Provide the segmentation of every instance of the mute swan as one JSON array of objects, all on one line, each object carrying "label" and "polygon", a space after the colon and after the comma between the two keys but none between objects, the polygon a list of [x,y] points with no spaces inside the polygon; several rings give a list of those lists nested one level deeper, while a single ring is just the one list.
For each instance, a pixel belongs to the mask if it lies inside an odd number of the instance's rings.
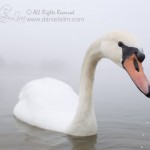
[{"label": "mute swan", "polygon": [[94,75],[96,66],[98,62],[103,58],[107,58],[111,60],[116,64],[125,69],[135,84],[143,94],[150,98],[150,86],[148,81],[143,71],[142,64],[145,57],[144,53],[141,50],[137,41],[135,37],[131,34],[127,32],[123,31],[115,31],[106,34],[101,38],[94,42],[89,48],[87,52],[83,63],[81,76],[79,96],[75,93],[71,87],[65,83],[51,78],[45,78],[32,81],[26,84],[23,88],[21,92],[19,97],[19,101],[16,105],[14,109],[14,114],[18,119],[31,125],[46,129],[65,133],[70,135],[79,136],[86,136],[95,135],[97,132],[97,125],[94,111],[93,107],[92,96],[92,91]]}]

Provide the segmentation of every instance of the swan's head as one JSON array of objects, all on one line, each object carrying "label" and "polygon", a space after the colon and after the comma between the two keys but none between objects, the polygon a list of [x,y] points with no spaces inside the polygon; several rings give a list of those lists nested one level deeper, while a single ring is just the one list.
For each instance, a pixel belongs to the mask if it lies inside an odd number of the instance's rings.
[{"label": "swan's head", "polygon": [[105,57],[110,59],[118,65],[125,69],[137,87],[140,91],[148,97],[150,98],[150,84],[144,73],[142,65],[143,60],[144,62],[145,56],[145,55],[139,44],[137,39],[131,34],[127,32],[121,31],[117,31],[109,33],[104,37],[104,38],[101,44],[101,50],[103,57]]}]

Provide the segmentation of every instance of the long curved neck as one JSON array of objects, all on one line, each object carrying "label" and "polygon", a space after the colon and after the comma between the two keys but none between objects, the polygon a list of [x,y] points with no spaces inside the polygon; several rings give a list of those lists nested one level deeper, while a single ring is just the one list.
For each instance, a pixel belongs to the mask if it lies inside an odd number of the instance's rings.
[{"label": "long curved neck", "polygon": [[70,132],[78,136],[78,135],[83,136],[92,135],[96,134],[97,126],[95,115],[93,108],[92,93],[94,77],[96,66],[98,62],[101,58],[102,57],[99,50],[98,49],[100,42],[95,42],[95,43],[91,45],[91,46],[88,50],[85,56],[82,68],[80,83],[79,99],[79,103],[76,114],[72,123]]},{"label": "long curved neck", "polygon": [[97,64],[100,59],[96,52],[96,51],[93,50],[93,46],[91,49],[91,46],[89,50],[88,50],[83,63],[80,82],[79,100],[79,106],[77,112],[79,112],[81,114],[86,115],[93,106],[92,99],[93,84],[95,71],[96,67]]}]

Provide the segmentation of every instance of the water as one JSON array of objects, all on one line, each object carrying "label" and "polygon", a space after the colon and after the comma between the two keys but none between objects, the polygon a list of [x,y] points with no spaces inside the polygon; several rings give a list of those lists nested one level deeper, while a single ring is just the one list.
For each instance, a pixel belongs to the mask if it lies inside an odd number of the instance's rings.
[{"label": "water", "polygon": [[[58,72],[54,73],[38,69],[24,70],[18,69],[14,70],[8,69],[2,69],[0,73],[0,99],[1,103],[0,108],[0,150],[66,150],[150,150],[150,118],[149,114],[150,110],[150,101],[137,92],[135,96],[130,95],[128,91],[129,95],[125,92],[118,95],[116,89],[123,90],[122,87],[114,89],[110,87],[111,91],[103,90],[106,89],[106,84],[101,83],[101,85],[95,84],[94,93],[95,110],[97,119],[98,127],[98,132],[97,136],[93,136],[84,138],[75,137],[56,132],[49,131],[40,129],[26,124],[14,118],[12,114],[13,108],[17,101],[18,94],[22,86],[27,82],[34,79],[46,76],[55,76],[62,79],[72,85],[76,89],[78,85],[76,84],[78,83],[73,76],[66,77],[62,74]],[[99,89],[100,87],[105,87],[100,93]],[[114,81],[111,81],[112,85]]]}]

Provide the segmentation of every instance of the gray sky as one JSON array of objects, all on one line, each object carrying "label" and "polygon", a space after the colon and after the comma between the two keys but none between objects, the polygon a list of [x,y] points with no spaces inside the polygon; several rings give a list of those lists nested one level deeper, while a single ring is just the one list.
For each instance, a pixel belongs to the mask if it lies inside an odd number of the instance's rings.
[{"label": "gray sky", "polygon": [[[62,0],[58,2],[58,0],[19,0],[0,0],[0,62],[2,65],[2,60],[8,65],[23,67],[36,66],[41,66],[54,71],[54,77],[67,81],[70,75],[70,84],[74,87],[78,87],[81,67],[84,55],[86,50],[93,41],[101,36],[106,32],[116,29],[125,29],[135,34],[141,41],[146,55],[146,59],[144,62],[144,69],[149,79],[150,77],[150,71],[149,67],[150,61],[150,9],[150,4],[149,0],[112,0],[114,1],[106,0]],[[103,88],[108,95],[108,91],[112,90],[114,95],[116,90],[119,90],[123,92],[129,89],[128,93],[136,93],[143,98],[145,97],[139,92],[123,69],[121,69],[109,61],[104,60],[97,66],[97,72],[95,76],[97,82],[94,83],[97,90],[95,95],[99,94],[99,89]],[[52,14],[48,17],[55,18],[56,17],[84,18],[83,22],[32,22],[23,22],[10,19],[11,18],[15,19],[19,17],[32,18],[42,18],[46,16],[42,14],[43,10],[54,12],[58,10],[65,11],[74,11],[74,15],[62,15]],[[3,7],[6,6],[10,9],[8,13],[4,13]],[[36,10],[38,14],[33,14]],[[125,83],[120,86],[123,82]]]},{"label": "gray sky", "polygon": [[[147,60],[146,60],[144,65],[148,67],[150,55],[149,56],[150,44],[149,46],[150,32],[149,28],[150,26],[150,4],[149,0],[116,0],[112,1],[104,0],[81,0],[71,0],[73,1],[66,0],[56,1],[48,0],[42,1],[44,0],[35,1],[37,0],[26,0],[22,1],[16,0],[13,1],[9,0],[1,0],[0,5],[1,9],[0,11],[0,15],[5,15],[2,11],[3,6],[8,5],[12,8],[6,16],[13,17],[18,12],[21,14],[18,16],[24,16],[27,18],[38,18],[46,17],[41,14],[36,14],[28,15],[27,10],[32,10],[32,14],[34,10],[50,10],[56,12],[58,9],[64,11],[74,11],[74,15],[60,15],[59,17],[67,17],[84,18],[84,22],[26,22],[20,23],[12,20],[8,20],[4,23],[0,23],[0,42],[1,48],[0,53],[0,57],[8,63],[17,62],[15,63],[34,64],[45,63],[55,65],[63,64],[73,66],[78,68],[81,64],[86,50],[91,43],[106,32],[116,29],[124,29],[134,33],[141,41],[145,52],[147,56]],[[58,17],[55,13],[54,15],[50,15],[50,17]]]}]

